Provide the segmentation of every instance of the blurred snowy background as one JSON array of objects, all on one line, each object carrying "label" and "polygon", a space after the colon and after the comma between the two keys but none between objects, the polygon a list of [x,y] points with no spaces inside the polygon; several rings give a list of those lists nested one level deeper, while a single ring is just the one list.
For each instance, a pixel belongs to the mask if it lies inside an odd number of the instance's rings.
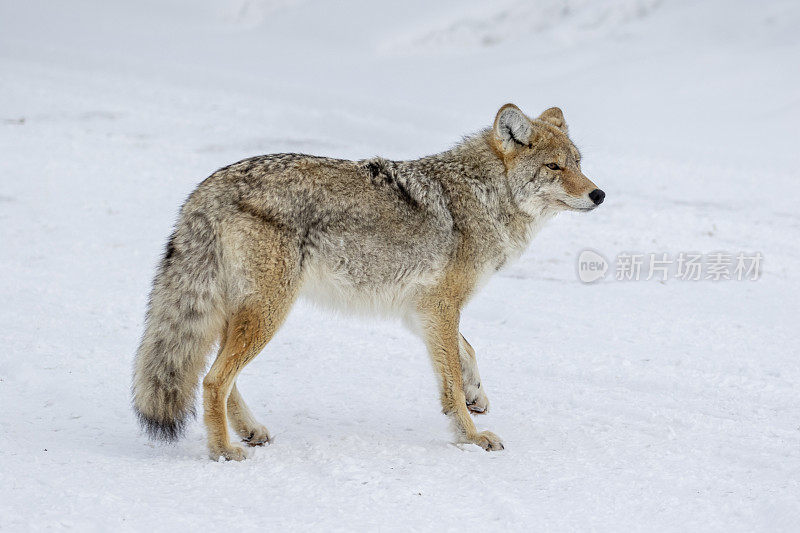
[{"label": "blurred snowy background", "polygon": [[[402,530],[794,530],[800,520],[800,373],[797,317],[800,310],[798,180],[800,157],[800,6],[795,0],[591,0],[395,2],[296,0],[73,0],[69,2],[1,0],[0,10],[0,530],[176,530],[201,529]],[[208,462],[199,420],[177,446],[152,446],[139,432],[129,407],[129,370],[141,330],[149,284],[180,204],[199,181],[221,166],[251,155],[289,150],[349,158],[413,158],[446,149],[464,135],[490,125],[497,108],[510,100],[532,115],[560,105],[584,155],[584,171],[608,194],[604,206],[590,214],[563,214],[548,225],[522,259],[492,280],[464,311],[462,330],[476,349],[493,411],[476,422],[504,437],[505,452],[488,454],[473,446],[453,447],[423,344],[394,323],[345,319],[299,304],[281,333],[242,375],[239,388],[276,440],[243,464]],[[619,253],[762,252],[764,259],[759,281],[615,281],[613,270],[602,282],[586,286],[576,279],[576,256],[589,247],[613,260]]]}]

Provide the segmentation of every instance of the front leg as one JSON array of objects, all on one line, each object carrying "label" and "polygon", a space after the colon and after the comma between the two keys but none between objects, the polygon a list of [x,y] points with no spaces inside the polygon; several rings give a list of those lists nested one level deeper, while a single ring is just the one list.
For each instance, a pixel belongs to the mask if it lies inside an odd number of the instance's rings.
[{"label": "front leg", "polygon": [[484,414],[488,412],[489,408],[489,401],[481,382],[480,374],[479,374],[475,352],[473,348],[462,334],[459,334],[459,353],[461,368],[464,393],[468,410],[474,414]]},{"label": "front leg", "polygon": [[502,450],[503,445],[499,437],[490,431],[478,432],[469,414],[464,388],[460,354],[460,335],[458,331],[459,310],[457,305],[448,301],[436,300],[421,308],[421,320],[426,343],[440,382],[440,393],[443,412],[450,418],[456,431],[458,441],[477,444],[488,451]]}]

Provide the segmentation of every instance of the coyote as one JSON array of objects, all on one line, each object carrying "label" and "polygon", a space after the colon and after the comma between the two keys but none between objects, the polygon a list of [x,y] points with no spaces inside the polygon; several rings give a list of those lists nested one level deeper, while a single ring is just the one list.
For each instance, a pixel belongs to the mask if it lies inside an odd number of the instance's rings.
[{"label": "coyote", "polygon": [[501,439],[491,431],[478,431],[469,413],[485,413],[490,405],[480,379],[474,350],[459,331],[460,311],[481,284],[511,260],[519,256],[544,222],[563,210],[590,211],[602,203],[605,194],[580,171],[580,153],[570,139],[561,109],[552,107],[533,120],[511,103],[500,108],[491,127],[465,139],[449,151],[411,161],[391,161],[379,157],[355,161],[288,153],[251,157],[216,171],[195,189],[183,206],[155,276],[133,374],[133,406],[144,429],[152,437],[172,441],[182,434],[187,418],[194,413],[195,390],[212,344],[220,343],[217,356],[203,382],[203,408],[211,459],[242,460],[248,456],[243,446],[231,443],[228,425],[251,447],[271,441],[267,428],[256,420],[236,387],[237,376],[274,336],[298,296],[351,312],[396,316],[424,340],[436,371],[443,411],[452,421],[458,442],[474,443],[486,450],[503,450]]}]

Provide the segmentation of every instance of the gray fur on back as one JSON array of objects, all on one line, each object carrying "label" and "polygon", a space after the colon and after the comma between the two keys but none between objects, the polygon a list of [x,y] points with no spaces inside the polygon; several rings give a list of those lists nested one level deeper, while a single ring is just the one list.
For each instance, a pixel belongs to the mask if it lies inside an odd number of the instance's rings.
[{"label": "gray fur on back", "polygon": [[236,213],[247,213],[289,234],[301,251],[303,279],[317,289],[361,293],[368,301],[382,292],[433,281],[451,257],[459,239],[470,239],[476,255],[475,262],[492,270],[505,263],[509,256],[521,252],[530,237],[531,217],[516,206],[504,176],[504,168],[487,142],[488,132],[482,132],[446,152],[414,161],[391,161],[381,158],[352,161],[296,154],[276,154],[249,158],[219,170],[201,184],[187,203],[214,214],[221,226]]}]

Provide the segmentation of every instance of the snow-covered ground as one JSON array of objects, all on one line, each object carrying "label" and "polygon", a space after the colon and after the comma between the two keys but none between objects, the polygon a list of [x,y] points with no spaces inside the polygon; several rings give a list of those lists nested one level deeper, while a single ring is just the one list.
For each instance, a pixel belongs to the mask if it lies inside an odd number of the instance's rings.
[{"label": "snow-covered ground", "polygon": [[[192,529],[337,530],[796,530],[800,521],[800,376],[797,318],[800,314],[800,175],[800,3],[787,1],[591,0],[395,2],[296,0],[164,0],[59,2],[2,0],[0,9],[0,530],[54,529],[179,531]],[[455,446],[439,409],[435,381],[422,344],[396,323],[339,318],[301,303],[273,342],[243,373],[239,388],[276,440],[243,463],[215,463],[207,460],[202,423],[193,422],[185,439],[173,446],[152,445],[139,432],[129,406],[129,378],[152,274],[180,204],[198,182],[222,165],[259,153],[295,151],[347,157],[411,158],[446,149],[463,135],[489,125],[498,107],[511,100],[531,114],[560,105],[584,156],[584,170],[607,194],[606,204],[591,214],[563,214],[550,223],[520,260],[492,280],[464,312],[462,330],[475,347],[493,411],[476,422],[504,437],[505,452],[486,453],[474,446]],[[614,267],[618,253],[762,253],[761,276],[757,281],[616,281]],[[587,286],[576,278],[577,256],[586,247],[602,253],[611,263],[606,279]]]}]

